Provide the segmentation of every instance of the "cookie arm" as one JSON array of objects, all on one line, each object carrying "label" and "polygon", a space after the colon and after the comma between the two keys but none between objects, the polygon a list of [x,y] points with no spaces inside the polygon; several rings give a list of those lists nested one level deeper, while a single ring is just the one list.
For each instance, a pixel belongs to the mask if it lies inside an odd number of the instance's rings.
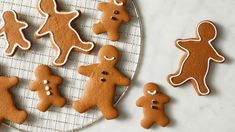
[{"label": "cookie arm", "polygon": [[184,39],[186,40],[182,39],[178,39],[177,41],[176,39],[176,46],[182,50],[186,51],[185,50],[185,49],[189,50],[191,45],[192,44],[188,41],[190,40]]},{"label": "cookie arm", "polygon": [[123,21],[126,23],[130,21],[131,19],[131,18],[127,12],[126,11],[123,15]]},{"label": "cookie arm", "polygon": [[0,76],[0,79],[2,83],[1,82],[2,87],[7,88],[5,89],[9,89],[12,88],[18,84],[19,80],[17,77],[6,77],[2,76],[1,78]]},{"label": "cookie arm", "polygon": [[30,90],[32,91],[36,91],[38,86],[37,80],[33,82],[29,87]]},{"label": "cookie arm", "polygon": [[97,65],[95,64],[91,65],[85,66],[81,66],[77,69],[78,73],[79,73],[85,76],[90,77],[93,72],[95,69]]},{"label": "cookie arm", "polygon": [[62,84],[63,80],[63,78],[58,76],[53,76],[52,80],[53,80],[55,84]]},{"label": "cookie arm", "polygon": [[128,78],[118,71],[113,75],[116,76],[116,81],[115,81],[117,85],[124,86],[129,86],[131,82],[129,78]]},{"label": "cookie arm", "polygon": [[3,25],[0,29],[0,36],[2,36],[5,31],[4,28],[4,27]]},{"label": "cookie arm", "polygon": [[212,49],[210,52],[210,56],[212,59],[213,60],[217,62],[224,62],[225,58],[218,53],[215,49]]},{"label": "cookie arm", "polygon": [[145,101],[145,97],[143,96],[139,98],[136,102],[136,106],[139,107],[143,107]]},{"label": "cookie arm", "polygon": [[35,36],[37,37],[41,37],[47,34],[49,34],[48,28],[49,30],[50,28],[50,27],[47,23],[47,21],[36,31]]},{"label": "cookie arm", "polygon": [[166,95],[162,94],[161,97],[162,98],[159,98],[162,103],[164,103],[164,104],[169,102],[170,100],[170,98]]},{"label": "cookie arm", "polygon": [[105,10],[108,4],[109,3],[101,2],[103,3],[98,3],[97,8],[98,10],[103,11]]}]

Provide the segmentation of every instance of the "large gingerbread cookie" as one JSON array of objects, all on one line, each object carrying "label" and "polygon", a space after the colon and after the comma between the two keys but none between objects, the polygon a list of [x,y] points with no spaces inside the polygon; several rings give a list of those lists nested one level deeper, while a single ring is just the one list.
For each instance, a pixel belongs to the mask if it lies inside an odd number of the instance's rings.
[{"label": "large gingerbread cookie", "polygon": [[2,123],[3,119],[6,119],[10,121],[14,122],[18,124],[22,124],[27,118],[28,115],[25,111],[17,109],[14,102],[12,94],[10,93],[10,89],[14,87],[19,83],[19,79],[16,77],[10,77],[0,76],[0,123]]},{"label": "large gingerbread cookie", "polygon": [[124,22],[126,23],[130,21],[130,17],[126,10],[126,0],[110,0],[109,4],[105,2],[99,3],[97,7],[98,9],[99,10],[103,12],[101,20],[97,23],[93,25],[93,30],[96,34],[107,33],[110,40],[115,41],[119,40],[120,36],[119,30],[122,23]]},{"label": "large gingerbread cookie", "polygon": [[166,114],[165,113],[164,105],[169,102],[170,98],[166,95],[161,92],[159,87],[157,84],[153,83],[149,83],[144,86],[144,96],[143,96],[137,100],[136,105],[143,108],[144,116],[143,120],[141,121],[141,125],[142,127],[147,129],[151,127],[154,123],[156,123],[163,127],[167,126],[168,125],[170,121]]},{"label": "large gingerbread cookie", "polygon": [[119,61],[120,57],[119,51],[113,46],[109,45],[106,45],[101,48],[98,54],[98,58],[100,62],[99,64],[95,64],[86,66],[82,66],[78,68],[78,72],[81,74],[86,76],[90,78],[90,80],[86,82],[84,96],[82,97],[78,100],[73,103],[73,108],[77,111],[81,113],[85,112],[89,109],[93,107],[97,106],[102,113],[105,118],[108,119],[113,119],[118,117],[118,111],[114,108],[113,101],[115,94],[116,88],[115,88],[117,85],[126,86],[130,85],[130,80],[119,71],[116,67]]},{"label": "large gingerbread cookie", "polygon": [[17,49],[18,48],[22,49],[23,50],[29,50],[31,47],[31,43],[25,37],[22,30],[27,28],[28,26],[29,25],[25,22],[21,21],[18,20],[16,12],[12,10],[6,10],[8,11],[4,11],[2,15],[3,23],[3,24],[0,28],[0,36],[2,36],[4,35],[7,41],[8,46],[7,47],[5,50],[5,54],[9,56],[13,56]]},{"label": "large gingerbread cookie", "polygon": [[176,41],[176,46],[180,49],[186,52],[186,53],[182,58],[179,69],[177,72],[168,76],[168,81],[171,85],[176,87],[185,83],[190,80],[199,95],[207,95],[211,92],[207,85],[206,80],[207,75],[209,70],[209,65],[211,60],[220,63],[224,62],[225,58],[218,53],[214,47],[213,48],[212,42],[217,36],[217,31],[215,25],[210,21],[203,21],[201,22],[200,22],[197,28],[197,36],[196,38],[188,39],[180,39]]},{"label": "large gingerbread cookie", "polygon": [[36,80],[30,85],[30,90],[39,92],[38,93],[38,95],[40,99],[40,103],[39,103],[37,108],[41,111],[44,112],[48,110],[51,105],[53,105],[59,107],[63,107],[66,103],[66,101],[64,97],[62,97],[60,93],[58,88],[61,83],[62,85],[63,80],[61,77],[54,75],[49,67],[45,65],[40,65],[36,68],[35,73]]},{"label": "large gingerbread cookie", "polygon": [[54,58],[53,63],[56,66],[61,66],[65,64],[68,58],[70,53],[72,50],[88,54],[92,51],[94,47],[94,43],[90,42],[84,42],[76,31],[71,25],[72,22],[79,17],[80,13],[80,11],[74,10],[76,11],[65,12],[61,12],[57,11],[57,4],[55,0],[39,0],[38,5],[39,12],[45,17],[45,20],[41,27],[36,31],[35,36],[38,38],[48,35],[50,36],[51,40],[51,42],[57,53],[56,57]]}]

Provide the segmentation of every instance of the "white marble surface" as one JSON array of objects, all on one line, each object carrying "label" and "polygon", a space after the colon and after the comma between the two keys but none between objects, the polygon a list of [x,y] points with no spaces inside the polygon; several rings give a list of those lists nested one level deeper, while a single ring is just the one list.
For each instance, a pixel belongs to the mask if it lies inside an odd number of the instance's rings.
[{"label": "white marble surface", "polygon": [[[166,128],[162,128],[158,126],[154,126],[148,131],[171,132],[235,132],[235,95],[234,97],[235,89],[234,83],[235,73],[235,7],[234,9],[235,1],[233,0],[136,0],[136,2],[139,6],[143,22],[145,35],[142,59],[141,60],[138,73],[132,85],[130,90],[122,101],[117,105],[120,112],[120,117],[116,120],[109,121],[101,120],[97,123],[89,127],[81,130],[85,132],[101,131],[106,132],[118,132],[122,131],[137,132],[146,131],[140,127],[139,122],[143,118],[142,109],[135,107],[135,102],[142,94],[142,88],[145,83],[151,81],[159,83],[164,91],[172,98],[171,102],[167,106],[167,112],[171,120],[171,124]],[[198,97],[192,85],[187,85],[174,89],[166,82],[166,76],[170,73],[174,72],[177,68],[179,59],[182,57],[183,52],[174,47],[174,39],[181,38],[195,37],[195,26],[203,19],[208,19],[215,22],[219,30],[218,39],[213,43],[217,50],[227,58],[226,62],[222,64],[213,63],[208,77],[208,82],[211,88],[212,92],[209,96],[203,97]],[[0,131],[14,131],[12,130],[1,126]]]}]

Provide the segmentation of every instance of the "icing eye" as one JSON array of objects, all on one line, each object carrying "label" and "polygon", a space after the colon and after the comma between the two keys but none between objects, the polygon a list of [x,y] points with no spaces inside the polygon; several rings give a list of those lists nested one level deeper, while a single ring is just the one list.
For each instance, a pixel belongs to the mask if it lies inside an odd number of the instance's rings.
[{"label": "icing eye", "polygon": [[114,0],[114,4],[118,6],[123,6],[125,4],[123,2],[119,2],[116,0]]}]

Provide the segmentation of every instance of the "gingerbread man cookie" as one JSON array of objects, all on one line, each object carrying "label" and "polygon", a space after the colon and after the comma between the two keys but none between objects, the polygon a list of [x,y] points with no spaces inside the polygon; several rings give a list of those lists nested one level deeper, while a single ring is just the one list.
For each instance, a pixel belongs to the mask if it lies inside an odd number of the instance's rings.
[{"label": "gingerbread man cookie", "polygon": [[61,83],[62,85],[63,80],[61,77],[54,75],[53,75],[51,70],[48,66],[44,65],[40,65],[36,68],[35,73],[36,80],[30,85],[30,90],[39,92],[38,93],[38,95],[40,99],[40,103],[39,103],[37,108],[41,111],[44,112],[48,110],[51,105],[53,105],[57,107],[63,107],[66,103],[66,102],[65,98],[60,95],[58,88]]},{"label": "gingerbread man cookie", "polygon": [[18,47],[23,50],[29,50],[31,47],[31,43],[25,37],[22,30],[27,28],[28,26],[28,24],[24,22],[18,20],[16,12],[12,10],[7,10],[9,11],[4,11],[2,15],[3,22],[3,26],[1,26],[0,31],[0,36],[5,36],[6,39],[8,44],[7,48],[5,50],[5,54],[8,56],[13,56],[16,51]]},{"label": "gingerbread man cookie", "polygon": [[57,11],[57,5],[55,0],[39,0],[38,5],[39,12],[45,17],[45,20],[43,24],[36,32],[35,36],[38,38],[48,35],[50,35],[51,41],[51,42],[57,53],[57,54],[54,60],[53,59],[53,64],[56,66],[61,66],[65,64],[68,58],[71,51],[74,50],[78,52],[86,53],[86,54],[90,53],[93,49],[94,47],[94,43],[90,42],[84,42],[76,31],[71,25],[72,22],[79,17],[80,13],[79,11],[61,12]]},{"label": "gingerbread man cookie", "polygon": [[107,33],[110,40],[115,41],[119,40],[120,36],[119,29],[122,23],[125,22],[125,23],[129,22],[131,18],[130,17],[126,10],[126,0],[112,0],[108,3],[104,2],[98,4],[98,10],[102,11],[103,12],[101,20],[96,24],[93,25],[93,30],[95,33],[96,34]]},{"label": "gingerbread man cookie", "polygon": [[85,88],[84,96],[82,97],[78,100],[73,103],[73,108],[77,111],[81,113],[82,113],[93,107],[97,106],[100,110],[105,118],[109,120],[109,119],[113,119],[118,117],[118,111],[114,108],[113,104],[113,100],[115,95],[116,88],[114,87],[118,85],[125,86],[131,85],[130,84],[130,80],[121,73],[120,72],[116,67],[117,63],[119,62],[120,56],[119,52],[115,47],[110,45],[106,45],[101,48],[98,54],[98,58],[100,62],[99,64],[95,64],[86,66],[82,66],[78,68],[78,72],[81,74],[86,76],[90,78],[90,80],[86,83]]},{"label": "gingerbread man cookie", "polygon": [[3,120],[6,119],[10,121],[14,122],[18,124],[22,124],[27,118],[28,114],[25,111],[17,109],[14,102],[12,94],[10,93],[10,89],[14,87],[19,83],[19,79],[16,77],[10,77],[0,76],[0,122],[1,124]]},{"label": "gingerbread man cookie", "polygon": [[175,87],[183,84],[190,80],[196,90],[199,96],[200,95],[207,95],[210,93],[210,89],[208,87],[206,83],[206,79],[209,69],[210,60],[212,60],[218,63],[220,63],[224,62],[225,58],[218,53],[212,45],[211,42],[215,39],[217,35],[217,31],[215,26],[212,22],[208,21],[201,21],[197,28],[197,36],[196,38],[188,39],[181,39],[177,40],[176,45],[178,48],[186,52],[186,53],[182,58],[182,62],[181,62],[179,70],[174,74],[169,75],[168,77],[168,81],[171,85]]},{"label": "gingerbread man cookie", "polygon": [[164,109],[164,105],[169,102],[170,98],[166,95],[161,92],[158,85],[154,83],[149,83],[144,86],[144,96],[143,96],[137,100],[136,105],[139,107],[143,107],[144,117],[142,121],[141,120],[141,125],[142,127],[147,129],[151,127],[154,123],[156,123],[163,127],[167,126],[169,123],[170,122],[169,119],[165,113]]}]

